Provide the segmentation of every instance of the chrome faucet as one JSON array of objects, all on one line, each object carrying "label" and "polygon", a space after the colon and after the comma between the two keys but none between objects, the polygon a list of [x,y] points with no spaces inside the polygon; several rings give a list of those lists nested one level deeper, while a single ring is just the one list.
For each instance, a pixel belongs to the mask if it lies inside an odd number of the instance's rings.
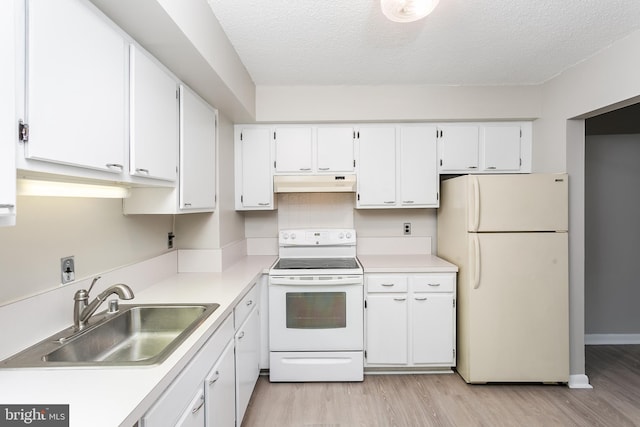
[{"label": "chrome faucet", "polygon": [[100,276],[96,276],[93,280],[88,290],[81,289],[76,292],[74,296],[74,325],[76,330],[81,330],[85,328],[89,319],[95,312],[103,301],[112,294],[116,294],[120,299],[127,300],[134,299],[134,294],[130,287],[124,284],[116,284],[111,286],[101,293],[90,303],[88,302],[89,298],[89,294],[95,284],[100,278]]}]

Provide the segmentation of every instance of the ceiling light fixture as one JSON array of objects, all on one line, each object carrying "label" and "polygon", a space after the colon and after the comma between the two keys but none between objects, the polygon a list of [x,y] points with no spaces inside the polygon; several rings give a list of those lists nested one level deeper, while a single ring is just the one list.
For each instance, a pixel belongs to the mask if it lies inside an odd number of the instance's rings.
[{"label": "ceiling light fixture", "polygon": [[392,21],[404,23],[416,21],[425,17],[433,11],[438,4],[440,0],[381,0],[381,8],[384,15]]}]

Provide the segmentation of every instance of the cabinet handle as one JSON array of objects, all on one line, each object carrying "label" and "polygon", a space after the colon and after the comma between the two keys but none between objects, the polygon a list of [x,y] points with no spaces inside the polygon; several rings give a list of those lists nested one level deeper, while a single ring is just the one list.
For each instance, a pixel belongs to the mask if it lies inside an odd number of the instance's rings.
[{"label": "cabinet handle", "polygon": [[149,170],[144,168],[136,168],[136,172],[142,173],[148,175],[149,175]]},{"label": "cabinet handle", "polygon": [[411,204],[416,203],[412,200],[405,200],[407,201],[403,201],[402,203],[407,204]]},{"label": "cabinet handle", "polygon": [[188,202],[185,202],[184,205],[185,207],[189,207],[193,205],[192,204]]},{"label": "cabinet handle", "polygon": [[123,165],[114,163],[107,163],[106,166],[109,169],[116,169],[120,171],[123,171],[124,168]]},{"label": "cabinet handle", "polygon": [[394,298],[394,301],[400,301],[398,302],[405,301],[406,301],[406,297],[401,297],[397,298]]},{"label": "cabinet handle", "polygon": [[193,413],[191,414],[196,414],[203,406],[205,402],[204,397],[204,395],[201,395],[200,400],[200,402],[198,406],[193,408],[191,412]]},{"label": "cabinet handle", "polygon": [[415,297],[415,300],[418,301],[423,301],[427,300],[427,297]]},{"label": "cabinet handle", "polygon": [[252,299],[251,301],[250,299],[246,304],[246,306],[251,306],[253,303]]},{"label": "cabinet handle", "polygon": [[318,170],[325,171],[327,171],[331,169],[328,167],[319,167]]},{"label": "cabinet handle", "polygon": [[259,201],[258,206],[268,206],[271,204],[267,202],[260,202]]},{"label": "cabinet handle", "polygon": [[468,169],[477,169],[477,166],[468,166]]},{"label": "cabinet handle", "polygon": [[238,334],[238,339],[242,339],[244,337],[245,333],[244,331],[241,331],[239,335]]},{"label": "cabinet handle", "polygon": [[428,286],[433,287],[438,287],[442,284],[438,283],[428,283]]},{"label": "cabinet handle", "polygon": [[309,171],[312,169],[310,168],[299,168],[300,171]]},{"label": "cabinet handle", "polygon": [[492,170],[498,169],[494,166],[489,166],[491,167],[487,167],[487,169]]},{"label": "cabinet handle", "polygon": [[11,209],[15,207],[15,205],[13,204],[0,204],[0,208],[9,209]]},{"label": "cabinet handle", "polygon": [[215,371],[214,376],[212,379],[210,379],[208,384],[211,385],[215,383],[219,378],[219,371]]},{"label": "cabinet handle", "polygon": [[393,287],[394,285],[394,283],[382,283],[381,286],[388,287]]},{"label": "cabinet handle", "polygon": [[395,201],[384,201],[384,204],[395,204]]}]

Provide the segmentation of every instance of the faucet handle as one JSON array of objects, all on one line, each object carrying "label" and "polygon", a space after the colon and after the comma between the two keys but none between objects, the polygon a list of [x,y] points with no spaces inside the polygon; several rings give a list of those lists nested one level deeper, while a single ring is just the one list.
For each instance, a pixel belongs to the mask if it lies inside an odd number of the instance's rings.
[{"label": "faucet handle", "polygon": [[96,276],[92,281],[92,282],[88,290],[87,289],[87,293],[90,293],[92,289],[95,284],[101,277],[102,276]]}]

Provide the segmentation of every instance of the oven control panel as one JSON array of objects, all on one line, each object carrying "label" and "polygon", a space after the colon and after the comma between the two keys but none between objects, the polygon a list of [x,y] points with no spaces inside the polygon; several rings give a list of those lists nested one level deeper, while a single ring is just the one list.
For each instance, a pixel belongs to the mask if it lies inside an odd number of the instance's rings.
[{"label": "oven control panel", "polygon": [[279,231],[279,246],[324,246],[347,245],[356,245],[356,234],[354,229],[288,229]]}]

